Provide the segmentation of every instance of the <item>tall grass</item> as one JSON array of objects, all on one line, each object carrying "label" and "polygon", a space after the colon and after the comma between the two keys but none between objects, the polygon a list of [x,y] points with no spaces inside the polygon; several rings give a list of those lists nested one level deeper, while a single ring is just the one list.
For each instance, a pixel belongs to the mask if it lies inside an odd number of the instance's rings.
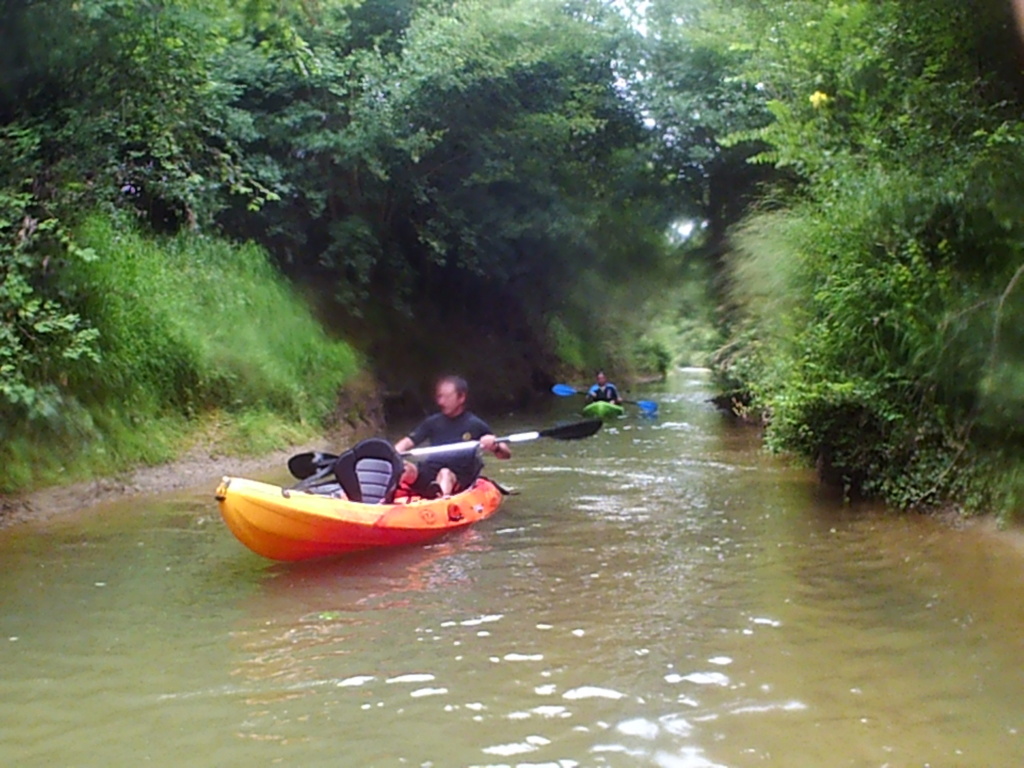
[{"label": "tall grass", "polygon": [[323,427],[334,408],[341,385],[358,371],[359,361],[350,346],[328,337],[305,305],[269,263],[264,252],[252,245],[239,246],[214,238],[191,234],[156,240],[108,218],[95,217],[85,222],[76,234],[81,244],[95,251],[97,259],[68,266],[62,276],[64,286],[84,318],[99,331],[100,362],[83,362],[59,376],[66,406],[58,422],[22,425],[0,452],[5,465],[0,490],[7,491],[167,460],[197,439],[215,440],[238,452],[258,451],[310,434]]},{"label": "tall grass", "polygon": [[1014,277],[1024,260],[1016,225],[1001,221],[987,186],[968,165],[930,176],[896,170],[849,173],[846,186],[829,199],[753,216],[736,234],[731,272],[734,303],[744,308],[744,319],[733,332],[734,347],[728,358],[770,419],[769,444],[805,455],[850,490],[880,496],[903,508],[953,501],[966,507],[1011,513],[1022,496],[1024,467],[1018,450],[1024,436],[1021,417],[1024,400],[1024,290],[1015,289]]}]

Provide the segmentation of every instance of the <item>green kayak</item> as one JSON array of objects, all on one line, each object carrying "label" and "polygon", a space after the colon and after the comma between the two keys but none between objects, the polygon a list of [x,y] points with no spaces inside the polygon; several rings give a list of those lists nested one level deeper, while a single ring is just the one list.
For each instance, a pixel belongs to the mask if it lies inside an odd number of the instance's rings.
[{"label": "green kayak", "polygon": [[625,412],[623,407],[614,403],[606,401],[596,401],[586,405],[582,410],[583,414],[588,417],[606,419],[622,416]]}]

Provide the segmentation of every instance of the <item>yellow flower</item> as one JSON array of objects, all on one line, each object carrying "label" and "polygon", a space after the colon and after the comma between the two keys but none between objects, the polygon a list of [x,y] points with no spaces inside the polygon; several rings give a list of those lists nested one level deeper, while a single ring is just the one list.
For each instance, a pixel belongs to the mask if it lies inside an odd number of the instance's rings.
[{"label": "yellow flower", "polygon": [[810,95],[809,100],[814,109],[819,109],[831,102],[832,98],[825,93],[820,91],[816,91]]}]

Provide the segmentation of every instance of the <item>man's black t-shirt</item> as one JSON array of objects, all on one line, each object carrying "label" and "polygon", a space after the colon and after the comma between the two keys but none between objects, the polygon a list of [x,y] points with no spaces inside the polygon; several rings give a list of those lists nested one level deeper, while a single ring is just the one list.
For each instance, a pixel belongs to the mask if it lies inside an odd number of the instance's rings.
[{"label": "man's black t-shirt", "polygon": [[[443,445],[478,439],[492,431],[489,425],[469,411],[464,411],[456,417],[450,418],[442,413],[436,413],[427,418],[407,435],[416,446],[428,440],[432,446]],[[420,475],[425,478],[433,479],[439,469],[446,466],[456,474],[460,486],[464,488],[473,482],[483,466],[477,451],[466,451],[426,458],[420,465]]]}]

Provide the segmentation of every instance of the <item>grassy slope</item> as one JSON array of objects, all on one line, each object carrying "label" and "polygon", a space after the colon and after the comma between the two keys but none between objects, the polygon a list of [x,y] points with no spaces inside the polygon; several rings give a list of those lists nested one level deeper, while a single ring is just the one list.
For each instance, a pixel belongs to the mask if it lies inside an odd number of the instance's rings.
[{"label": "grassy slope", "polygon": [[123,471],[135,466],[168,461],[201,444],[240,454],[262,452],[307,438],[323,429],[336,407],[339,390],[359,372],[360,362],[349,346],[328,336],[258,248],[196,235],[157,240],[98,216],[86,222],[78,233],[81,243],[99,254],[95,261],[72,265],[63,274],[64,286],[76,299],[81,314],[100,331],[100,363],[87,362],[59,377],[64,407],[47,419],[18,425],[0,448],[0,492],[12,492]]}]

